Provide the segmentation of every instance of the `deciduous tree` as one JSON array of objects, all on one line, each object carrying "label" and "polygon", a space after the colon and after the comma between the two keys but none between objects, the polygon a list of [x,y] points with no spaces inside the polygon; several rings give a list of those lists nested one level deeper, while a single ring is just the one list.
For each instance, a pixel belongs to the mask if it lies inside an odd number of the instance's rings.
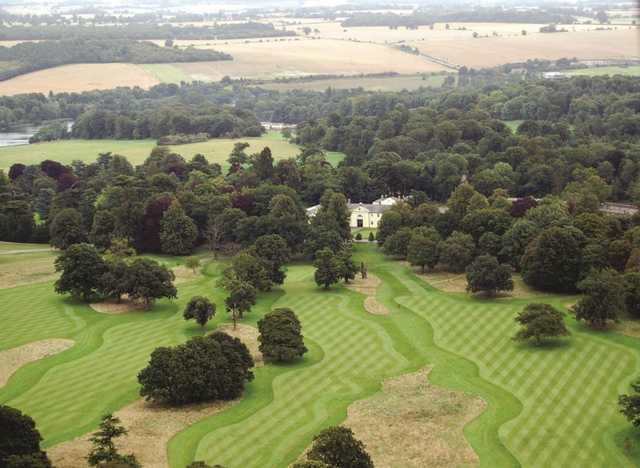
[{"label": "deciduous tree", "polygon": [[316,251],[314,266],[316,269],[314,276],[315,281],[318,286],[323,286],[326,290],[333,284],[337,283],[340,277],[341,271],[341,265],[336,257],[330,249],[323,249],[317,252]]},{"label": "deciduous tree", "polygon": [[532,338],[535,339],[536,344],[540,344],[544,338],[560,337],[569,335],[569,332],[565,325],[562,313],[549,304],[532,303],[528,305],[516,316],[515,321],[522,327],[514,337],[515,340],[522,341],[526,341]]},{"label": "deciduous tree", "polygon": [[258,322],[258,327],[260,334],[258,338],[260,344],[259,349],[266,361],[290,362],[302,356],[307,350],[304,344],[301,329],[301,325],[296,315],[291,309],[284,308],[280,308],[268,313]]},{"label": "deciduous tree", "polygon": [[625,311],[625,292],[623,282],[619,273],[611,269],[607,269],[599,271],[593,271],[583,280],[578,285],[579,289],[586,295],[575,305],[576,319],[586,321],[592,328],[604,328],[609,320],[616,320]]},{"label": "deciduous tree", "polygon": [[373,463],[362,442],[355,438],[352,430],[346,427],[339,426],[327,428],[314,437],[312,447],[307,454],[307,459],[323,462],[330,466],[345,468],[373,468]]},{"label": "deciduous tree", "polygon": [[508,265],[500,264],[496,258],[491,256],[484,255],[476,258],[472,264],[466,269],[467,281],[467,290],[473,293],[482,292],[493,295],[500,291],[513,291],[514,285],[511,276],[511,270]]},{"label": "deciduous tree", "polygon": [[61,254],[55,261],[55,267],[56,271],[62,273],[55,284],[55,291],[59,294],[71,293],[72,296],[87,302],[97,297],[102,289],[102,277],[108,270],[107,266],[95,247],[89,244],[74,244]]},{"label": "deciduous tree", "polygon": [[214,316],[216,308],[215,304],[213,303],[207,298],[200,296],[194,296],[189,301],[183,313],[184,320],[195,320],[203,328],[209,320]]}]

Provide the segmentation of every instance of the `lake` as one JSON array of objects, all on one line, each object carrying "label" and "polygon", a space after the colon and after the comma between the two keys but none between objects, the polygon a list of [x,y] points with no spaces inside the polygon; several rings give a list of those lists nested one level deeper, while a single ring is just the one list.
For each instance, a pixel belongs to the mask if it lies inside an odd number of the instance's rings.
[{"label": "lake", "polygon": [[7,146],[23,145],[29,143],[29,138],[35,134],[41,126],[37,125],[20,125],[12,128],[6,131],[0,131],[0,147]]}]

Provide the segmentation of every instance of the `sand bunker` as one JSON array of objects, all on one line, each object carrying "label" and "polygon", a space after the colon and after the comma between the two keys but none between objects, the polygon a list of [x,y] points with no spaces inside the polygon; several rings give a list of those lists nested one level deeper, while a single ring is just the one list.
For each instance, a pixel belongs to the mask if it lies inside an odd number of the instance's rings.
[{"label": "sand bunker", "polygon": [[462,393],[445,389],[429,384],[427,379],[429,370],[424,369],[415,373],[405,375],[385,381],[382,392],[367,399],[353,403],[348,409],[348,417],[344,424],[353,430],[357,438],[363,441],[377,468],[478,466],[478,457],[464,437],[463,429],[466,424],[477,416],[485,409],[486,405],[482,399]]},{"label": "sand bunker", "polygon": [[74,341],[65,339],[50,339],[30,343],[16,348],[0,351],[0,387],[4,386],[12,375],[21,367],[29,363],[64,351],[70,348],[74,345]]},{"label": "sand bunker", "polygon": [[369,273],[366,279],[358,278],[346,285],[350,289],[367,296],[364,302],[364,306],[367,311],[368,312],[375,315],[389,315],[389,309],[375,298],[377,289],[383,282],[373,274]]}]

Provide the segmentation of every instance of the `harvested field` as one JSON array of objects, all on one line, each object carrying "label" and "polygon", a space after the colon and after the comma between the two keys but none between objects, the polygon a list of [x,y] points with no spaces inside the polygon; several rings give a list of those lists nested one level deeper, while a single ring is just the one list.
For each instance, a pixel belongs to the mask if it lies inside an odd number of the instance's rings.
[{"label": "harvested field", "polygon": [[138,65],[126,63],[111,63],[107,64],[72,64],[38,71],[26,74],[4,81],[0,81],[0,95],[12,95],[30,92],[48,93],[49,91],[58,92],[79,92],[100,89],[108,89],[121,86],[136,86],[148,88],[160,82],[156,77]]},{"label": "harvested field", "polygon": [[4,386],[16,370],[29,363],[64,351],[70,348],[74,345],[74,341],[66,339],[47,339],[26,344],[18,347],[0,351],[0,387]]},{"label": "harvested field", "polygon": [[557,59],[565,57],[575,57],[581,59],[616,58],[636,58],[640,56],[640,47],[637,28],[626,28],[610,31],[589,31],[543,34],[539,33],[514,37],[461,38],[454,41],[445,38],[422,42],[410,43],[422,52],[448,61],[449,63],[479,68],[499,65],[504,63],[525,61],[532,58],[547,59]]},{"label": "harvested field", "polygon": [[429,370],[423,370],[384,381],[382,392],[364,400],[353,403],[348,409],[348,416],[343,425],[351,428],[355,434],[366,446],[376,467],[381,468],[402,468],[478,466],[478,457],[464,437],[463,429],[466,424],[482,413],[486,406],[482,399],[459,392],[448,390],[429,384],[427,380]]},{"label": "harvested field", "polygon": [[[168,468],[168,463],[166,447],[169,440],[176,434],[198,421],[230,407],[234,402],[219,401],[210,403],[184,406],[179,408],[171,408],[152,404],[141,399],[120,410],[115,415],[130,432],[117,443],[118,450],[123,454],[134,453],[141,464],[146,468]],[[58,468],[78,468],[86,465],[81,461],[87,456],[91,447],[90,434],[56,446],[47,451],[52,461],[54,466]]]},{"label": "harvested field", "polygon": [[387,307],[376,299],[376,292],[382,282],[379,278],[372,274],[368,274],[366,280],[359,277],[355,279],[350,283],[345,285],[350,289],[366,296],[364,303],[365,310],[374,315],[388,315],[389,311]]},{"label": "harvested field", "polygon": [[261,42],[234,43],[211,45],[211,41],[193,42],[196,47],[213,48],[233,55],[234,60],[226,62],[208,62],[175,64],[194,79],[205,80],[220,80],[223,76],[266,79],[280,77],[291,77],[321,74],[335,74],[342,75],[394,71],[399,73],[408,74],[446,70],[442,66],[431,63],[420,57],[398,51],[382,45],[335,40],[322,40],[301,39],[296,40]]}]

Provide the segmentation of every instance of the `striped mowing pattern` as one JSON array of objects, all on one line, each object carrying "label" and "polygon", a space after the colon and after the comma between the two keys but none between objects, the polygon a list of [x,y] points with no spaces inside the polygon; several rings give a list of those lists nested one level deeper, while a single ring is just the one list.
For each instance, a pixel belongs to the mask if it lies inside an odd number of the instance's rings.
[{"label": "striped mowing pattern", "polygon": [[398,297],[396,301],[428,320],[434,328],[436,344],[473,361],[479,366],[482,377],[512,393],[523,403],[523,410],[518,416],[501,427],[499,434],[505,444],[524,466],[538,467],[547,466],[577,467],[598,466],[629,466],[629,462],[619,453],[616,460],[611,460],[611,452],[605,449],[604,434],[621,420],[616,404],[621,384],[636,370],[637,358],[635,353],[627,348],[602,341],[592,336],[574,332],[568,343],[540,349],[516,343],[510,339],[518,329],[512,317],[523,307],[507,302],[462,300],[429,290],[404,277],[403,282],[411,291],[411,296]]},{"label": "striped mowing pattern", "polygon": [[340,401],[345,409],[348,403],[368,393],[370,386],[390,375],[399,372],[407,365],[407,361],[393,349],[392,343],[382,328],[371,321],[352,301],[362,301],[361,297],[346,291],[321,291],[312,284],[309,267],[295,267],[285,288],[286,294],[273,306],[292,308],[300,318],[305,336],[322,347],[325,356],[319,363],[295,372],[288,372],[276,378],[273,383],[273,400],[267,405],[236,424],[228,425],[207,434],[199,443],[195,457],[228,466],[248,467],[285,466],[299,454],[299,439],[309,439],[326,425],[327,418],[336,410],[332,407]]},{"label": "striped mowing pattern", "polygon": [[[378,391],[381,380],[435,362],[433,376],[448,374],[456,388],[485,396],[491,407],[469,426],[476,448],[491,446],[485,436],[495,434],[524,467],[568,466],[574,467],[629,466],[611,437],[627,424],[617,413],[616,398],[637,368],[636,346],[627,346],[574,329],[568,345],[539,349],[514,343],[510,338],[515,332],[514,315],[523,305],[524,301],[476,301],[431,290],[399,263],[385,260],[372,246],[357,246],[372,271],[385,279],[380,298],[393,312],[389,317],[372,317],[362,309],[363,297],[339,286],[323,292],[313,284],[311,266],[290,266],[285,290],[262,295],[243,322],[253,324],[272,307],[291,307],[299,315],[310,352],[302,362],[285,366],[268,365],[256,370],[256,379],[249,384],[241,401],[227,410],[190,426],[172,439],[167,450],[174,467],[181,468],[196,458],[230,467],[285,466],[296,459],[320,429],[342,422],[349,403]],[[102,413],[117,410],[138,397],[136,376],[155,347],[176,344],[201,333],[198,326],[182,321],[181,310],[192,295],[209,295],[218,305],[218,313],[207,330],[228,319],[222,307],[223,294],[214,284],[221,270],[219,263],[207,266],[209,277],[179,285],[179,299],[174,302],[162,301],[153,311],[107,316],[53,295],[51,283],[0,290],[1,313],[0,350],[32,341],[54,337],[74,339],[74,348],[24,367],[0,391],[0,402],[16,406],[35,417],[47,447],[94,430]],[[483,466],[514,466],[508,457],[478,449]],[[488,414],[505,406],[511,400],[514,418]],[[476,363],[485,381],[474,376]],[[434,329],[433,341],[425,330]],[[524,407],[519,412],[516,397]]]}]

